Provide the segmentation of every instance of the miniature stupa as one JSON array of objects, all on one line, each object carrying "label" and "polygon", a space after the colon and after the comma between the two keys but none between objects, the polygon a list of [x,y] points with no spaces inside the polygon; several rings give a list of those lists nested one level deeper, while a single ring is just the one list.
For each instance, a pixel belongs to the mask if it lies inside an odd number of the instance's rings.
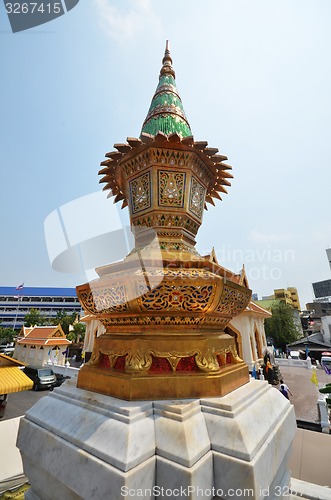
[{"label": "miniature stupa", "polygon": [[204,206],[225,189],[230,175],[225,156],[217,155],[217,148],[208,148],[207,143],[194,141],[176,87],[171,57],[167,46],[159,83],[139,139],[128,139],[127,143],[115,145],[117,151],[109,153],[101,171],[107,190],[129,208],[135,247],[123,261],[97,269],[100,278],[77,288],[78,296],[85,310],[103,323],[107,332],[95,338],[91,360],[80,369],[78,379],[71,379],[40,400],[21,418],[17,444],[31,488],[26,495],[26,500],[80,499],[117,500],[122,497],[152,499],[188,497],[192,500],[213,500],[248,496],[255,500],[288,498],[290,476],[287,465],[296,425],[294,411],[289,401],[265,381],[249,380],[248,367],[238,356],[235,338],[223,332],[230,319],[244,310],[252,295],[243,276],[234,274],[218,265],[215,255],[201,257],[195,248],[195,236],[201,224]]},{"label": "miniature stupa", "polygon": [[106,154],[107,159],[100,164],[104,167],[99,173],[103,176],[100,182],[106,183],[104,190],[111,190],[109,194],[129,208],[131,228],[135,239],[135,247],[123,261],[96,269],[99,276],[97,280],[77,287],[77,294],[84,309],[102,322],[107,332],[96,339],[91,359],[79,372],[78,387],[128,400],[181,398],[222,396],[249,381],[248,367],[238,356],[235,339],[223,331],[226,325],[247,306],[252,294],[237,274],[232,273],[208,258],[201,257],[195,248],[195,237],[202,222],[203,211],[207,203],[214,204],[214,199],[221,199],[220,193],[225,193],[229,182],[231,166],[225,163],[226,156],[218,154],[218,149],[209,147],[207,142],[194,140],[177,88],[169,48],[167,42],[158,84],[139,138],[128,138],[126,143],[113,145],[117,150]]}]

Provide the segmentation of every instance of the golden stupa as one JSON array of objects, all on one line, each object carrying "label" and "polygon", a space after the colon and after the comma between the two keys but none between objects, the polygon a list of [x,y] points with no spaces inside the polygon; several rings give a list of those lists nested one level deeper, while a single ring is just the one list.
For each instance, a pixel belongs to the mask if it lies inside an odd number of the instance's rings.
[{"label": "golden stupa", "polygon": [[246,287],[241,275],[233,273],[219,265],[212,256],[201,257],[195,248],[195,237],[202,222],[203,210],[214,198],[221,199],[219,193],[225,193],[231,177],[230,166],[224,163],[228,157],[218,154],[218,148],[209,148],[207,142],[195,142],[177,90],[169,49],[167,44],[157,88],[139,138],[128,138],[126,143],[113,145],[117,150],[106,154],[107,160],[102,162],[102,182],[106,183],[105,190],[111,190],[109,196],[129,207],[131,228],[135,238],[135,249],[122,261],[97,269],[98,279],[76,288],[82,308],[105,325],[106,333],[96,338],[91,358],[79,372],[78,387],[128,400],[189,398],[223,396],[249,381],[248,367],[238,356],[235,338],[223,331],[231,319],[245,309],[251,297],[251,291]]}]

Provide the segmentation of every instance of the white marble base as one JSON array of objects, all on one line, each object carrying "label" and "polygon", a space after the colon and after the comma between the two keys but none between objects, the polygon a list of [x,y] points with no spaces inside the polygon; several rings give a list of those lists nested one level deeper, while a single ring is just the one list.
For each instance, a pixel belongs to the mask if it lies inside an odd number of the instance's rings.
[{"label": "white marble base", "polygon": [[119,500],[123,498],[151,500],[155,498],[183,498],[209,500],[213,498],[240,498],[233,493],[250,489],[249,499],[257,500],[282,498],[281,492],[288,487],[290,478],[287,468],[288,454],[296,428],[294,411],[288,400],[266,382],[253,380],[224,397],[198,400],[150,401],[128,402],[76,388],[74,380],[70,380],[34,405],[21,421],[17,445],[21,452],[24,468],[32,486],[26,496],[26,500],[79,500]]}]

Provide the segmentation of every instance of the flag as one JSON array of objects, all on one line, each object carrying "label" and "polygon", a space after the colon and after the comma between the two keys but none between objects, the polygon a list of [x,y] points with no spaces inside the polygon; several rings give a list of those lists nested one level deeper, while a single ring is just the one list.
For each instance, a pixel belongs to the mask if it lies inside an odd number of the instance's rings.
[{"label": "flag", "polygon": [[82,351],[81,355],[81,359],[84,360],[85,358],[85,351]]},{"label": "flag", "polygon": [[255,365],[254,364],[252,371],[252,378],[256,378],[255,379],[257,378],[257,374]]},{"label": "flag", "polygon": [[58,356],[58,351],[59,351],[57,346],[56,349],[55,356]]},{"label": "flag", "polygon": [[51,349],[49,349],[48,354],[49,357],[51,353]]},{"label": "flag", "polygon": [[307,345],[305,349],[306,353],[306,357],[308,357],[309,353],[309,349]]},{"label": "flag", "polygon": [[16,287],[16,290],[23,290],[24,286],[24,281],[23,283]]},{"label": "flag", "polygon": [[318,381],[317,377],[316,370],[314,367],[310,381],[316,385],[317,387],[318,385]]},{"label": "flag", "polygon": [[62,354],[66,356],[67,354],[68,346],[65,351],[62,351]]},{"label": "flag", "polygon": [[329,368],[323,363],[322,364],[322,365],[326,374],[331,375],[331,372]]}]

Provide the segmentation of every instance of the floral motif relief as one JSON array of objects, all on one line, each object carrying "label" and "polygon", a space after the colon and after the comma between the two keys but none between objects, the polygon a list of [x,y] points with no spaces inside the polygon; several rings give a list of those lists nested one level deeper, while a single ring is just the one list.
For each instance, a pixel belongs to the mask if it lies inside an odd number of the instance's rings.
[{"label": "floral motif relief", "polygon": [[177,172],[159,171],[158,174],[159,203],[159,206],[165,206],[182,207],[183,205],[184,194],[185,178],[185,173],[181,172]]},{"label": "floral motif relief", "polygon": [[150,173],[148,172],[130,181],[130,194],[131,200],[132,214],[148,208],[151,206],[150,181]]},{"label": "floral motif relief", "polygon": [[215,289],[213,284],[203,285],[188,285],[180,286],[163,284],[146,293],[146,286],[143,284],[137,284],[137,290],[138,302],[142,311],[149,310],[177,310],[199,312],[206,311],[214,297]]},{"label": "floral motif relief", "polygon": [[190,196],[189,205],[189,210],[197,216],[197,217],[202,218],[203,211],[206,192],[206,188],[199,183],[194,177],[192,177],[191,184]]},{"label": "floral motif relief", "polygon": [[97,288],[87,292],[81,292],[79,295],[80,300],[84,308],[93,313],[124,312],[128,310],[127,300],[125,292],[125,284],[114,284],[114,286],[100,289]]},{"label": "floral motif relief", "polygon": [[215,312],[222,313],[233,316],[244,310],[250,300],[251,294],[251,290],[243,291],[237,290],[229,286],[225,285],[220,301],[215,311]]},{"label": "floral motif relief", "polygon": [[207,373],[219,371],[222,366],[241,363],[242,361],[238,356],[235,348],[231,346],[225,348],[208,350],[202,353],[199,349],[186,352],[164,352],[147,349],[142,352],[138,349],[120,349],[102,350],[95,352],[88,364],[91,366],[97,366],[107,369],[118,369],[117,361],[121,359],[121,367],[128,373],[138,373],[147,372],[154,373],[168,371],[195,371],[199,370]]}]

